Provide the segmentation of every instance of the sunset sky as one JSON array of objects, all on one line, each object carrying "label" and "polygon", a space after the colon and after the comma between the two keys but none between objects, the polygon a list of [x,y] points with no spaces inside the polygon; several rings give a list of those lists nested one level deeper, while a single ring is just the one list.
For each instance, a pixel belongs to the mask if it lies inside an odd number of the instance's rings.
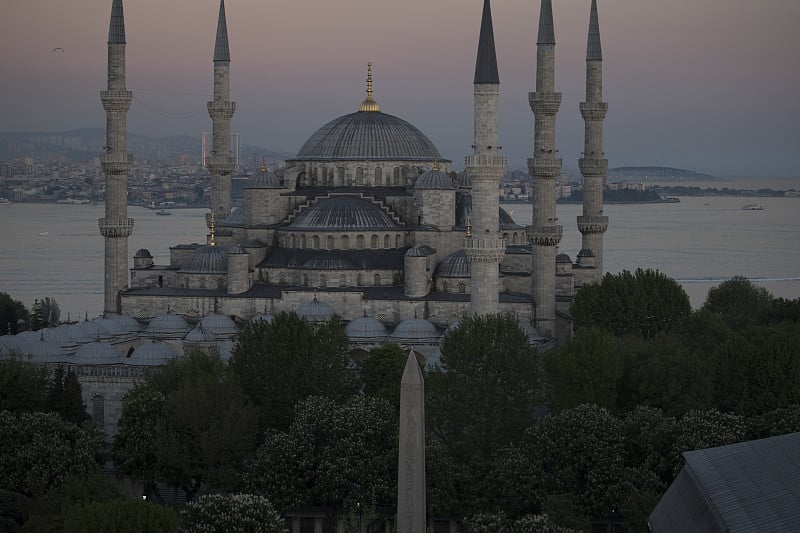
[{"label": "sunset sky", "polygon": [[[800,0],[598,0],[604,58],[605,96],[610,108],[605,125],[605,149],[611,165],[661,165],[688,168],[731,177],[800,177],[800,92]],[[366,62],[374,63],[375,97],[383,111],[400,117],[420,128],[459,169],[472,143],[472,84],[482,0],[339,0],[226,0],[232,64],[232,98],[238,103],[232,131],[242,133],[242,143],[295,153],[307,137],[328,120],[356,110],[364,95]],[[104,127],[105,118],[99,98],[106,76],[106,47],[111,0],[3,0],[0,15],[0,131],[60,131],[85,127]],[[128,115],[129,131],[154,136],[186,134],[198,136],[212,127],[205,105],[212,92],[212,59],[218,0],[125,0],[129,88],[136,98]],[[513,168],[523,168],[532,151],[533,117],[526,98],[534,83],[539,0],[495,0],[492,5],[501,84],[501,142]],[[575,169],[583,145],[583,125],[577,106],[584,97],[585,52],[590,0],[553,0],[557,46],[556,84],[564,96],[558,119],[557,144],[567,169]]]}]

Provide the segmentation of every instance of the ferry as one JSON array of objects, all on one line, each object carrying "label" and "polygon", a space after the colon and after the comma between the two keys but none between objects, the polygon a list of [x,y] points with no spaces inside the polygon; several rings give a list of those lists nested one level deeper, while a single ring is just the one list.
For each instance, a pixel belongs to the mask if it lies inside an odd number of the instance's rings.
[{"label": "ferry", "polygon": [[157,215],[164,216],[172,215],[173,214],[169,211],[165,209],[161,209],[156,212]]},{"label": "ferry", "polygon": [[750,203],[743,206],[742,209],[748,211],[757,211],[764,210],[765,208],[763,204]]}]

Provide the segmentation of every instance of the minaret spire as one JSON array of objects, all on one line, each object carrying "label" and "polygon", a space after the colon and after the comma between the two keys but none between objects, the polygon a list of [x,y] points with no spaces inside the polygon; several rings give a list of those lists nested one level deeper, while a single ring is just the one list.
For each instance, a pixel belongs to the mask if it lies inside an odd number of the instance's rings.
[{"label": "minaret spire", "polygon": [[[602,99],[602,54],[596,0],[592,0],[587,47],[586,92],[586,101],[579,104],[579,108],[585,123],[585,132],[584,157],[579,160],[579,167],[583,176],[584,190],[583,213],[577,218],[578,228],[582,235],[582,248],[578,261],[583,267],[594,267],[593,281],[599,282],[603,275],[603,236],[608,226],[608,217],[603,215],[603,189],[608,162],[604,157],[603,146],[603,123],[609,106]],[[587,264],[581,263],[588,260]]]},{"label": "minaret spire", "polygon": [[554,336],[556,315],[555,304],[555,261],[556,249],[562,238],[563,228],[557,223],[556,208],[556,178],[560,173],[562,162],[557,156],[555,141],[555,118],[560,106],[562,95],[555,91],[555,42],[552,6],[551,0],[541,0],[537,54],[536,91],[529,94],[529,101],[535,117],[534,140],[534,155],[528,161],[529,172],[533,179],[534,201],[532,219],[532,225],[527,228],[527,234],[532,250],[531,278],[534,324],[541,335]]},{"label": "minaret spire", "polygon": [[234,163],[231,151],[231,144],[230,123],[236,107],[235,102],[230,100],[230,56],[224,0],[220,0],[220,6],[213,61],[214,67],[214,86],[213,101],[208,102],[208,109],[213,125],[212,143],[213,147],[212,156],[208,159],[207,166],[212,178],[212,210],[217,221],[222,221],[229,216],[231,208],[231,175],[234,169]]},{"label": "minaret spire", "polygon": [[466,157],[465,165],[472,182],[472,202],[471,227],[468,226],[464,243],[466,256],[470,264],[472,285],[470,310],[472,314],[491,314],[499,312],[499,265],[505,253],[506,245],[499,232],[499,186],[506,164],[506,158],[499,153],[499,83],[491,15],[490,0],[484,0],[474,80],[474,120],[473,155]]},{"label": "minaret spire", "polygon": [[490,0],[484,0],[483,12],[482,17],[476,63],[474,82],[476,84],[500,84],[499,78],[496,55],[491,11]]},{"label": "minaret spire", "polygon": [[105,216],[98,221],[100,232],[105,241],[104,266],[104,313],[121,313],[119,294],[128,287],[128,238],[132,233],[134,221],[127,216],[127,177],[130,171],[133,159],[126,149],[127,113],[131,105],[132,94],[126,87],[125,51],[126,43],[122,0],[113,0],[110,22],[108,43],[108,72],[107,89],[101,92],[101,100],[107,115],[106,141],[105,152],[101,157],[101,166],[105,176]]}]

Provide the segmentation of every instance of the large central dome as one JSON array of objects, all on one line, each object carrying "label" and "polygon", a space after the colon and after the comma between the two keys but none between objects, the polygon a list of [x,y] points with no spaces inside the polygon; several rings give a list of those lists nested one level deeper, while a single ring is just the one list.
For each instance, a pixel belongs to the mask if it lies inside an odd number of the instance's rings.
[{"label": "large central dome", "polygon": [[426,135],[409,123],[397,117],[377,111],[360,111],[342,116],[324,125],[307,140],[296,156],[295,160],[318,161],[359,160],[414,161],[427,161],[442,160],[440,153]]}]

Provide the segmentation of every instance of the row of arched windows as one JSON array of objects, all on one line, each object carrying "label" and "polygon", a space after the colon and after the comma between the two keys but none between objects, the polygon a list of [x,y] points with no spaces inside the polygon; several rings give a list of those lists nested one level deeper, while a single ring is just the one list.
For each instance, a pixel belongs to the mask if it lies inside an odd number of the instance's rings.
[{"label": "row of arched windows", "polygon": [[356,249],[361,250],[367,248],[367,237],[369,241],[369,249],[380,249],[403,248],[404,240],[401,234],[386,234],[382,235],[374,234],[367,236],[359,234],[353,238],[349,235],[311,235],[301,234],[286,234],[282,236],[281,245],[286,248],[313,249],[325,249],[329,250],[340,249]]},{"label": "row of arched windows", "polygon": [[[322,288],[331,287],[348,287],[355,286],[359,287],[366,286],[371,282],[371,286],[381,286],[388,277],[379,273],[372,275],[358,273],[355,277],[355,283],[351,283],[352,277],[346,273],[341,273],[337,275],[332,273],[326,274],[320,274],[316,276],[301,272],[281,272],[273,278],[279,285],[287,285],[308,287],[312,285]],[[266,283],[270,283],[270,276],[268,271],[262,271],[261,278]],[[394,284],[399,284],[401,280],[399,274],[395,274],[391,279]]]},{"label": "row of arched windows", "polygon": [[370,169],[362,167],[356,167],[354,174],[349,176],[344,166],[330,168],[324,167],[314,167],[300,179],[304,185],[314,187],[359,186],[374,186],[378,187],[405,186],[410,184],[404,182],[400,166],[391,167],[390,172],[385,173],[383,167],[376,167],[372,172],[370,181]]}]

